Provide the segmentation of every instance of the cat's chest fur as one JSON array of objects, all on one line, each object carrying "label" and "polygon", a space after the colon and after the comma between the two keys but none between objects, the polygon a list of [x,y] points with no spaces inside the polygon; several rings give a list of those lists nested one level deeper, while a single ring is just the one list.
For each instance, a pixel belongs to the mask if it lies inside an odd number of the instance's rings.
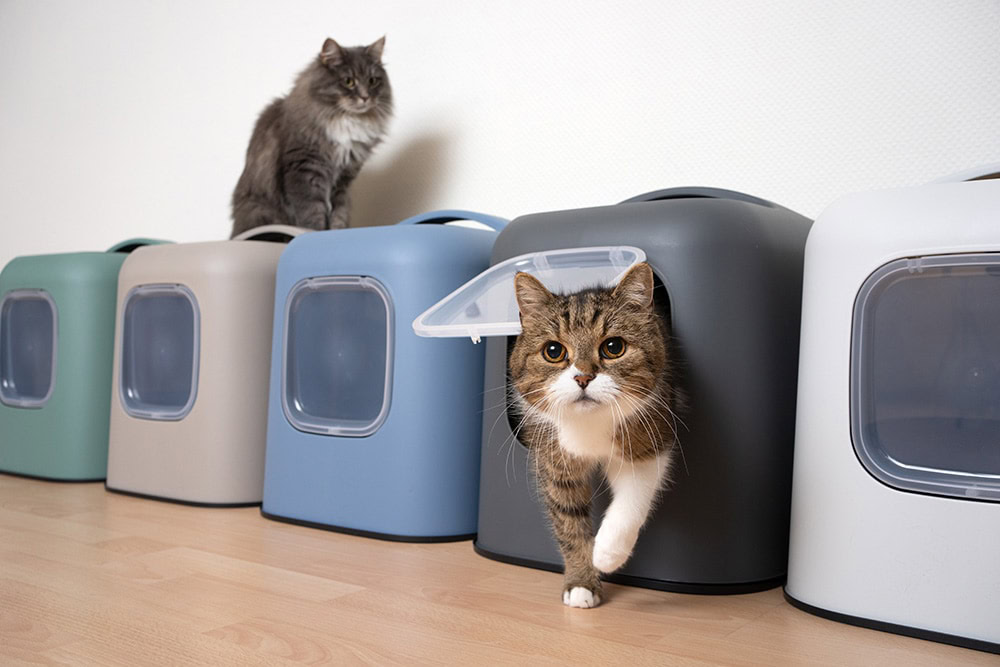
[{"label": "cat's chest fur", "polygon": [[590,412],[579,413],[560,419],[558,431],[559,446],[567,452],[580,458],[606,460],[610,458],[613,452],[614,424],[614,414],[610,406],[603,406]]},{"label": "cat's chest fur", "polygon": [[363,162],[369,155],[376,144],[380,141],[382,134],[382,128],[376,121],[351,115],[342,115],[329,120],[325,126],[325,135],[330,144],[331,159],[335,165],[342,168],[356,162]]}]

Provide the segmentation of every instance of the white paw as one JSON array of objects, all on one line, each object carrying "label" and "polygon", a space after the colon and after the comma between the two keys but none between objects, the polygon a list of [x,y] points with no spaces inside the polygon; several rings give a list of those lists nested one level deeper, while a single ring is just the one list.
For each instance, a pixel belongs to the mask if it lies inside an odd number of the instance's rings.
[{"label": "white paw", "polygon": [[589,590],[583,587],[575,587],[570,590],[563,592],[563,601],[565,605],[577,608],[591,608],[597,606],[600,602],[600,597],[595,595]]},{"label": "white paw", "polygon": [[627,561],[630,556],[636,540],[637,535],[616,534],[602,530],[598,531],[595,541],[592,561],[595,568],[600,572],[609,573],[618,569]]}]

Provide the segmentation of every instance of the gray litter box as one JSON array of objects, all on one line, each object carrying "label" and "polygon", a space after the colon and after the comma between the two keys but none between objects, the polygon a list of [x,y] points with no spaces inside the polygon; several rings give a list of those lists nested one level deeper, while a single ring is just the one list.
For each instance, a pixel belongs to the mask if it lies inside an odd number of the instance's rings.
[{"label": "gray litter box", "polygon": [[[605,247],[613,257],[615,247],[630,246],[644,252],[657,277],[657,298],[668,304],[680,379],[690,404],[679,436],[684,455],[676,455],[673,484],[641,533],[632,558],[608,581],[674,591],[705,593],[737,593],[779,586],[786,574],[803,256],[810,220],[773,203],[736,192],[705,188],[682,188],[650,193],[613,206],[532,214],[515,219],[498,237],[492,255],[492,265],[520,255],[570,248]],[[477,552],[493,559],[550,570],[562,570],[561,559],[538,496],[526,448],[513,437],[512,417],[505,413],[506,360],[514,336],[494,336],[486,339],[486,371]],[[595,531],[609,500],[607,491],[596,497],[593,511]],[[492,335],[487,327],[479,331],[463,324],[450,332],[424,335]],[[546,283],[547,259],[537,274]],[[467,307],[457,320],[481,309]]]}]

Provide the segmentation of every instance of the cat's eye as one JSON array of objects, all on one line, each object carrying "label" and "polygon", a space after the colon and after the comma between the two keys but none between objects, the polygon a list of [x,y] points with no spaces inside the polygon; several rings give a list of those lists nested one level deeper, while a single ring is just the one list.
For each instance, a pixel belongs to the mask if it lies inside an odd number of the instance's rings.
[{"label": "cat's eye", "polygon": [[373,87],[378,85],[381,82],[379,78],[375,77],[370,77],[369,80],[369,85]]},{"label": "cat's eye", "polygon": [[599,349],[600,356],[606,359],[615,359],[620,357],[625,353],[626,347],[625,341],[620,337],[611,337],[602,342]]},{"label": "cat's eye", "polygon": [[558,363],[562,361],[566,358],[566,349],[562,344],[555,341],[547,341],[542,348],[542,355],[545,360],[551,363]]},{"label": "cat's eye", "polygon": [[343,85],[349,89],[353,89],[355,86],[355,79],[351,77],[347,77],[342,80]]}]

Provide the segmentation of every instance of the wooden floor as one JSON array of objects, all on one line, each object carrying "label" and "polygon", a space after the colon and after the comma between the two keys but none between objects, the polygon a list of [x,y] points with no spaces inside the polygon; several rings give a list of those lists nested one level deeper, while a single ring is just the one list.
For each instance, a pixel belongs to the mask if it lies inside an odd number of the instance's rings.
[{"label": "wooden floor", "polygon": [[264,520],[257,509],[204,509],[110,494],[99,484],[59,484],[0,475],[0,664],[225,665],[316,663],[355,664],[434,664],[767,665],[997,665],[997,656],[838,624],[798,611],[783,601],[780,589],[749,595],[714,597],[675,594],[608,585],[606,603],[594,610],[567,609],[559,601],[560,576],[495,562],[474,554],[470,542],[430,545],[399,544],[351,536]]}]

